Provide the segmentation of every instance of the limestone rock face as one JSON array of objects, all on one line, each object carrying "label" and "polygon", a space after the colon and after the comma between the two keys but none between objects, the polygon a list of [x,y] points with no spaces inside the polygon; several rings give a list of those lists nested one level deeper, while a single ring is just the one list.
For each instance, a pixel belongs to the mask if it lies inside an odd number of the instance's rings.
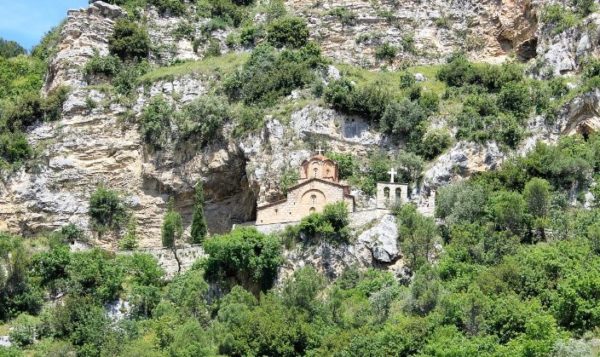
[{"label": "limestone rock face", "polygon": [[505,156],[494,142],[483,145],[470,142],[459,142],[446,153],[437,158],[429,169],[427,169],[424,175],[425,186],[438,187],[469,176],[474,173],[484,171],[493,170],[504,160]]},{"label": "limestone rock face", "polygon": [[113,32],[115,20],[127,14],[118,6],[108,4],[97,0],[86,9],[74,10],[69,10],[65,23],[60,32],[60,42],[58,46],[58,51],[51,61],[44,89],[47,92],[61,85],[65,85],[75,88],[84,86],[82,68],[93,55],[96,50],[101,55],[108,55],[108,39]]},{"label": "limestone rock face", "polygon": [[392,215],[386,215],[373,227],[362,233],[358,238],[358,242],[365,245],[372,253],[374,259],[379,262],[388,264],[393,262],[400,256],[398,246],[398,232],[396,218]]},{"label": "limestone rock face", "polygon": [[582,23],[575,27],[566,30],[557,34],[551,26],[542,27],[537,31],[539,39],[537,49],[538,56],[537,71],[541,76],[573,74],[579,71],[585,59],[590,56],[600,56],[600,50],[598,42],[600,38],[600,14],[594,13],[583,19]]},{"label": "limestone rock face", "polygon": [[[529,0],[473,0],[459,1],[425,0],[421,1],[405,0],[389,2],[369,2],[350,0],[331,2],[317,2],[302,0],[291,0],[286,3],[296,14],[307,18],[313,38],[321,43],[325,53],[339,61],[368,66],[381,65],[386,63],[377,62],[374,56],[376,47],[384,43],[389,43],[400,48],[400,54],[394,65],[405,62],[432,63],[457,50],[466,50],[473,59],[494,62],[501,61],[511,51],[515,49],[528,59],[535,55],[537,20],[534,3]],[[344,8],[354,14],[354,18],[344,21],[331,13],[335,8]]]}]

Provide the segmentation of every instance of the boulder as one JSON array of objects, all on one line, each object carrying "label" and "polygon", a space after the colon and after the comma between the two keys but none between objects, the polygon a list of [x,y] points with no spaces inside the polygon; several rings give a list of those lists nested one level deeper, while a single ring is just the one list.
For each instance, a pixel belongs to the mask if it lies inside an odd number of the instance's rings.
[{"label": "boulder", "polygon": [[388,264],[393,262],[399,258],[400,254],[397,241],[398,235],[398,231],[395,217],[392,215],[385,215],[376,225],[362,233],[358,239],[358,244],[364,244],[371,252],[375,260],[379,262]]}]

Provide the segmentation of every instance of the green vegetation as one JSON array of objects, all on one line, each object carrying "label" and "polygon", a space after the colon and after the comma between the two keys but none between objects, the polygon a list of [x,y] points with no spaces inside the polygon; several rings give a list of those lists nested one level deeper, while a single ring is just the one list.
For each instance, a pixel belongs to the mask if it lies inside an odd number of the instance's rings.
[{"label": "green vegetation", "polygon": [[4,58],[6,59],[19,56],[20,55],[26,55],[26,50],[16,42],[12,41],[6,40],[0,37],[0,58]]},{"label": "green vegetation", "polygon": [[198,182],[195,188],[194,211],[192,219],[191,236],[191,243],[202,243],[205,239],[207,235],[208,231],[206,220],[204,214],[204,195],[203,186],[202,182]]},{"label": "green vegetation", "polygon": [[303,19],[295,17],[282,17],[275,20],[268,25],[266,30],[267,36],[267,41],[273,46],[277,47],[300,48],[308,44],[309,33],[307,25]]},{"label": "green vegetation", "polygon": [[146,29],[135,22],[125,19],[120,19],[115,24],[114,31],[109,40],[109,51],[123,60],[140,60],[148,57],[150,46],[150,40]]},{"label": "green vegetation", "polygon": [[273,105],[277,99],[290,94],[292,90],[306,85],[315,79],[313,70],[323,63],[319,48],[312,42],[299,50],[284,50],[280,52],[268,45],[263,45],[256,47],[242,69],[227,77],[224,83],[224,89],[231,100],[241,100],[247,105]]},{"label": "green vegetation", "polygon": [[88,213],[92,226],[100,235],[108,230],[119,231],[126,220],[127,216],[126,208],[119,195],[117,192],[106,188],[100,185],[90,197],[89,204],[89,209]]},{"label": "green vegetation", "polygon": [[343,202],[326,205],[322,213],[313,213],[302,219],[298,225],[294,226],[288,226],[283,234],[284,238],[291,244],[296,241],[301,241],[309,244],[321,241],[338,242],[336,243],[346,242],[349,238],[349,230],[348,226],[349,222],[347,205]]},{"label": "green vegetation", "polygon": [[347,8],[345,7],[336,7],[328,12],[330,16],[331,15],[337,17],[342,24],[343,25],[347,26],[354,25],[356,22],[357,18],[356,14]]},{"label": "green vegetation", "polygon": [[224,283],[232,282],[245,286],[253,291],[270,289],[277,274],[277,269],[282,262],[279,243],[275,238],[258,232],[253,228],[239,228],[234,230],[229,234],[215,237],[204,242],[205,251],[209,256],[205,263],[206,274],[209,281],[220,281]]}]

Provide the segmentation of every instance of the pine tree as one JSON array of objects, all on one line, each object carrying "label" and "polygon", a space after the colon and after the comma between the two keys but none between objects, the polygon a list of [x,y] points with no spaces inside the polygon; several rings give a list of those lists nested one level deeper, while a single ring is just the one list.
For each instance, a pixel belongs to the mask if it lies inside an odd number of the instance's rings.
[{"label": "pine tree", "polygon": [[179,259],[177,255],[177,240],[180,240],[183,234],[183,228],[182,219],[180,214],[174,210],[174,201],[172,197],[168,204],[168,208],[164,218],[161,234],[162,238],[162,243],[164,247],[170,249],[173,253],[178,265],[178,271],[181,271],[181,264]]},{"label": "pine tree", "polygon": [[191,243],[202,243],[207,235],[207,226],[204,214],[204,197],[203,186],[201,182],[198,182],[195,189],[195,197],[194,210],[191,231]]}]

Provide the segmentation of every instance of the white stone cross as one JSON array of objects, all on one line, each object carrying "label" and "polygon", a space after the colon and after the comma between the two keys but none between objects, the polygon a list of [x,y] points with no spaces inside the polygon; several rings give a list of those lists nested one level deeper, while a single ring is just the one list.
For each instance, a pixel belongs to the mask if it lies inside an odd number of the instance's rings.
[{"label": "white stone cross", "polygon": [[394,169],[396,168],[391,168],[389,172],[388,173],[390,176],[390,183],[394,183],[394,178],[397,173],[398,172]]},{"label": "white stone cross", "polygon": [[318,150],[317,148],[317,153],[320,155],[322,155],[324,150],[323,150],[321,146],[319,146]]}]

